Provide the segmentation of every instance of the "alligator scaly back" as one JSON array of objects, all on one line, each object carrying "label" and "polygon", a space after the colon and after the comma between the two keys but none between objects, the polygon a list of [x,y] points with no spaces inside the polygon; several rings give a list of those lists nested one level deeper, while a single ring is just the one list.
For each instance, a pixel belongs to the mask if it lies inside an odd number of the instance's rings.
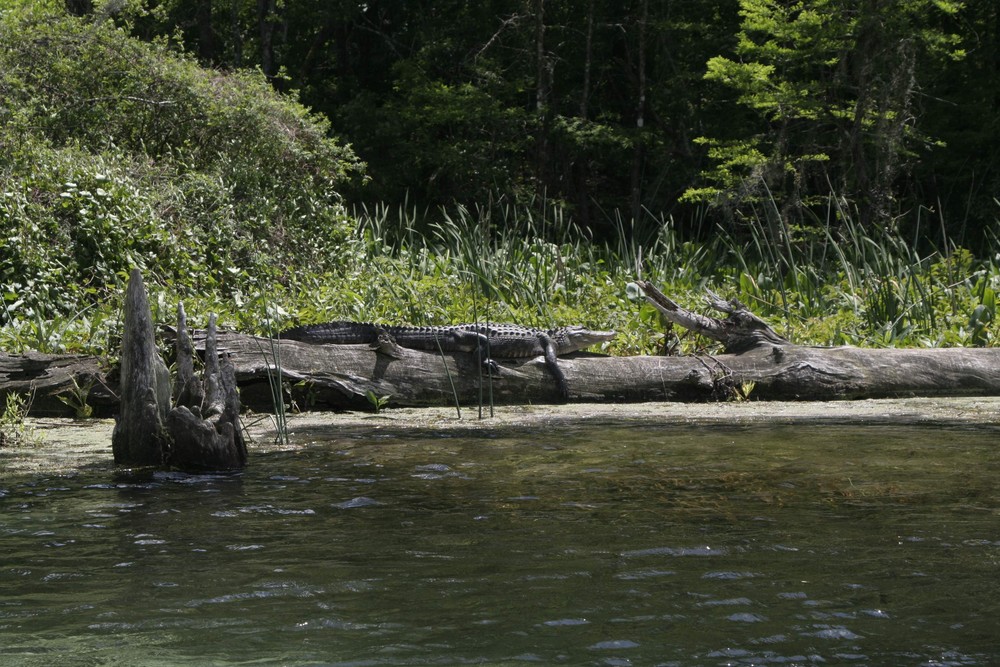
[{"label": "alligator scaly back", "polygon": [[543,355],[548,368],[556,379],[561,394],[568,398],[568,386],[557,361],[558,356],[581,350],[614,337],[615,332],[593,331],[580,326],[571,326],[545,330],[504,323],[479,324],[475,323],[440,326],[392,326],[344,321],[301,326],[281,332],[281,338],[316,344],[368,344],[374,349],[397,358],[401,356],[400,347],[430,351],[474,353],[481,362],[497,369],[491,358],[519,359]]}]

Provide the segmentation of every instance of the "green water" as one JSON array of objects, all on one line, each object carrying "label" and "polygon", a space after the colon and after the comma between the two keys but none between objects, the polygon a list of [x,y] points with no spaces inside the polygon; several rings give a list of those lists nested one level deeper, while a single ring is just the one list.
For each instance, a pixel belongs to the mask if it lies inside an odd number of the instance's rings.
[{"label": "green water", "polygon": [[299,432],[294,449],[255,455],[246,474],[221,478],[163,474],[144,481],[115,479],[110,466],[99,465],[63,476],[5,475],[0,485],[0,665],[428,665],[484,664],[648,665],[1000,665],[1000,431],[986,427],[843,426],[657,427],[610,423],[583,427],[555,426],[520,432],[367,430]]}]

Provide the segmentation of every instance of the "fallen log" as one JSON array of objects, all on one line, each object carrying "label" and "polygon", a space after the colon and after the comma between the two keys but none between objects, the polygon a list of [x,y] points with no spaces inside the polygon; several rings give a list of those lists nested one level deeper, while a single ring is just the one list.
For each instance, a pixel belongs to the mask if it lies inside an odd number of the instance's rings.
[{"label": "fallen log", "polygon": [[[1000,348],[901,349],[820,348],[768,343],[734,354],[681,357],[644,356],[610,357],[582,353],[558,359],[568,382],[571,402],[712,401],[748,398],[755,400],[831,400],[925,396],[1000,395]],[[398,360],[376,352],[365,345],[313,345],[292,341],[280,341],[280,366],[274,362],[270,339],[220,331],[219,346],[230,354],[244,404],[258,410],[272,410],[269,376],[280,372],[288,394],[300,409],[371,409],[369,396],[389,396],[389,406],[475,405],[494,404],[562,403],[555,384],[541,357],[525,360],[496,360],[500,369],[490,377],[466,354],[444,355],[404,348]]]},{"label": "fallen log", "polygon": [[59,416],[83,416],[87,413],[97,416],[109,416],[118,408],[117,381],[108,379],[104,362],[96,357],[73,354],[49,354],[34,352],[12,355],[0,351],[0,409],[5,403],[7,394],[17,394],[25,398],[30,404],[30,413],[34,415]]},{"label": "fallen log", "polygon": [[[831,348],[800,346],[788,342],[741,304],[712,295],[708,302],[727,316],[715,318],[683,309],[649,283],[637,282],[637,288],[669,320],[722,343],[725,352],[717,355],[609,357],[583,353],[560,357],[558,362],[566,377],[572,402],[700,401],[743,399],[760,400],[833,400],[895,397],[1000,395],[1000,348],[871,349],[848,347]],[[497,359],[498,371],[490,374],[467,353],[445,354],[402,348],[398,359],[381,354],[365,345],[315,345],[294,341],[280,341],[220,330],[217,340],[218,351],[228,353],[233,381],[239,386],[242,405],[258,411],[274,411],[272,380],[280,375],[286,399],[301,409],[372,409],[372,401],[388,397],[388,406],[419,406],[553,403],[564,402],[543,358],[516,360]],[[107,381],[93,358],[68,356],[0,356],[0,392],[71,388],[72,382],[98,378],[88,396],[102,405],[113,405],[118,389],[113,380]],[[204,354],[207,334],[194,331],[194,347]]]},{"label": "fallen log", "polygon": [[[373,398],[389,397],[389,406],[408,406],[501,404],[554,403],[565,402],[542,356],[520,360],[495,359],[498,369],[492,372],[476,362],[473,355],[466,353],[445,354],[400,348],[397,358],[382,354],[365,345],[320,345],[283,340],[275,347],[281,360],[275,361],[271,339],[220,331],[218,343],[232,361],[244,405],[260,410],[273,409],[270,378],[279,374],[287,392],[300,409],[370,409]],[[615,400],[657,400],[657,396],[648,393],[628,377],[628,367],[638,358],[610,357],[579,353],[558,359],[569,380],[570,400],[579,402]],[[196,347],[202,347],[200,335],[196,332]]]}]

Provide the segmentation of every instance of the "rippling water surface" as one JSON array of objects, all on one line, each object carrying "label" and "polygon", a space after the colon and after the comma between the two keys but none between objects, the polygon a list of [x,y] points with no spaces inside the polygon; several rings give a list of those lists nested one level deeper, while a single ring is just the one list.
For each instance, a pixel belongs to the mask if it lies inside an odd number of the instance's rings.
[{"label": "rippling water surface", "polygon": [[108,464],[61,476],[5,475],[0,483],[0,665],[342,664],[347,665],[559,664],[578,665],[987,665],[1000,663],[1000,431],[982,426],[971,429],[871,426],[657,427],[610,423],[583,427],[469,432],[379,429],[299,433],[295,449],[255,455],[246,474],[228,477],[159,474],[148,480],[117,480]]}]

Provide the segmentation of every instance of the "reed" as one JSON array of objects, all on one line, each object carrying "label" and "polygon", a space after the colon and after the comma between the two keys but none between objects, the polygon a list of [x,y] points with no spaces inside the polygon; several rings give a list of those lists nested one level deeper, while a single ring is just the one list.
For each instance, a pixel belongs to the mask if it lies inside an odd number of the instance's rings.
[{"label": "reed", "polygon": [[[576,226],[559,206],[523,207],[501,200],[480,207],[417,211],[414,207],[378,205],[355,210],[356,226],[337,248],[335,268],[316,270],[307,265],[286,267],[281,275],[265,280],[235,272],[225,293],[185,296],[193,317],[215,311],[235,329],[269,335],[294,323],[344,319],[416,324],[447,323],[485,319],[543,327],[576,323],[620,332],[604,350],[616,354],[653,353],[662,337],[656,315],[627,299],[624,286],[640,274],[692,307],[698,303],[705,288],[740,299],[798,343],[810,344],[851,344],[867,346],[990,345],[997,343],[996,293],[1000,288],[997,239],[974,255],[940,234],[940,247],[914,243],[913,227],[926,231],[932,224],[919,216],[906,234],[866,228],[852,209],[832,194],[824,210],[803,227],[787,226],[776,208],[765,203],[754,217],[710,231],[703,220],[684,225],[647,211],[636,221],[614,214],[607,223],[615,232],[600,240]],[[119,318],[114,300],[62,318],[7,300],[1,312],[0,347],[11,353],[30,349],[89,352],[114,356]],[[150,283],[151,299],[177,300],[170,285]],[[698,343],[685,338],[681,349],[694,349]]]},{"label": "reed", "polygon": [[[996,339],[991,297],[1000,286],[998,267],[953,246],[919,252],[911,240],[891,231],[866,229],[841,199],[831,194],[824,213],[802,228],[785,224],[777,207],[765,201],[756,215],[737,225],[707,233],[701,220],[695,225],[701,240],[683,237],[673,219],[645,212],[639,221],[614,214],[609,222],[616,232],[599,242],[572,224],[560,207],[517,207],[505,201],[473,209],[461,207],[420,213],[411,209],[379,207],[361,215],[351,254],[360,269],[347,273],[357,278],[346,292],[366,295],[362,313],[415,324],[453,322],[479,318],[481,304],[487,304],[486,317],[544,327],[571,321],[619,330],[619,339],[607,348],[616,353],[652,352],[651,318],[625,299],[624,285],[641,273],[673,294],[696,303],[705,287],[742,299],[762,315],[784,325],[785,333],[801,343],[874,345],[989,344]],[[326,302],[325,311],[345,312],[340,306]],[[367,292],[364,285],[378,285],[381,293]]]},{"label": "reed", "polygon": [[286,408],[284,397],[283,375],[280,348],[280,328],[276,323],[273,315],[275,308],[265,307],[263,311],[263,320],[264,330],[268,340],[266,351],[258,339],[258,350],[268,370],[267,374],[273,409],[271,417],[275,429],[277,445],[285,446],[289,445],[289,434]]}]

